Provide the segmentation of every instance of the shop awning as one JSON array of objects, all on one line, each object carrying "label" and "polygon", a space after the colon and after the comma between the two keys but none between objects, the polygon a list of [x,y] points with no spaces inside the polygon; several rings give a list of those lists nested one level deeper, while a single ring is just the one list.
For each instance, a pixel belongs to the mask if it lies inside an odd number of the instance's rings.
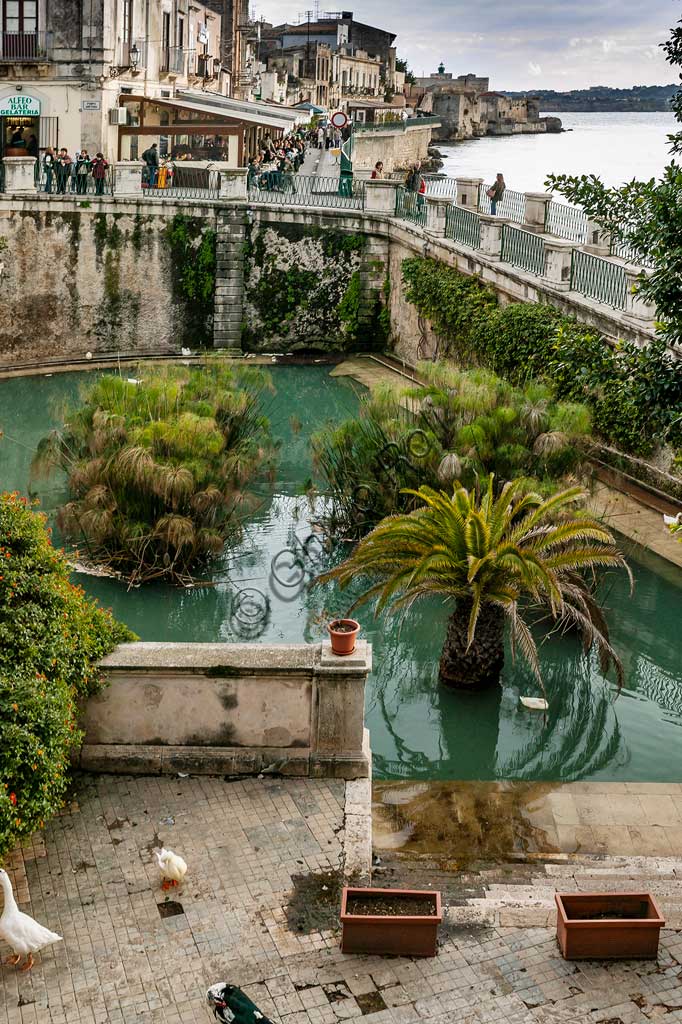
[{"label": "shop awning", "polygon": [[173,98],[162,99],[163,105],[211,115],[220,115],[234,120],[280,130],[286,132],[292,130],[300,118],[300,112],[287,108],[278,109],[269,104],[239,100],[218,95],[198,92],[178,90]]}]

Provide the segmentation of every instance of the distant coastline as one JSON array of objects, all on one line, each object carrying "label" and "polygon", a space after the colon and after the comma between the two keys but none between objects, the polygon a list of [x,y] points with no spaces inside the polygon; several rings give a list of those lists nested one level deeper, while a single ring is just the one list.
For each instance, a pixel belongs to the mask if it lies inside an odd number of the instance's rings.
[{"label": "distant coastline", "polygon": [[582,90],[573,90],[569,92],[557,92],[553,90],[540,90],[521,92],[506,92],[505,94],[513,98],[539,97],[541,111],[587,113],[630,112],[665,112],[670,110],[670,103],[680,87],[675,84],[661,86],[637,86],[630,89],[621,89],[599,86],[595,86]]}]

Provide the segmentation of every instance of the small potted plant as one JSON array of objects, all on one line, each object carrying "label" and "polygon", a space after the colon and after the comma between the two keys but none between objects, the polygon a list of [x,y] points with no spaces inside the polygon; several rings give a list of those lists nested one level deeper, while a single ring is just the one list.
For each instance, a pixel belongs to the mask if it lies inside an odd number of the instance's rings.
[{"label": "small potted plant", "polygon": [[341,948],[344,953],[363,953],[405,956],[435,956],[437,951],[437,931],[442,919],[441,892],[432,891],[343,887],[341,908],[342,938]]},{"label": "small potted plant", "polygon": [[348,655],[354,653],[357,635],[360,629],[360,625],[356,620],[347,618],[337,618],[330,622],[328,626],[328,630],[330,635],[332,651],[335,655]]},{"label": "small potted plant", "polygon": [[556,893],[557,912],[557,936],[562,955],[566,959],[653,959],[657,958],[660,930],[666,922],[650,893],[629,893],[619,892],[605,893]]}]

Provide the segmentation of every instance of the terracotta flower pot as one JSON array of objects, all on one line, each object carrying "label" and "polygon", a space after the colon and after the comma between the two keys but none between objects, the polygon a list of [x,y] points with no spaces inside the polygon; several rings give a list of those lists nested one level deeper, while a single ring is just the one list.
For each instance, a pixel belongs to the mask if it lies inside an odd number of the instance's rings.
[{"label": "terracotta flower pot", "polygon": [[350,619],[335,619],[328,626],[331,639],[332,652],[336,655],[348,655],[354,652],[357,635],[360,629],[360,625],[356,620]]},{"label": "terracotta flower pot", "polygon": [[657,958],[660,930],[665,922],[652,896],[648,893],[555,893],[557,908],[557,938],[564,959],[653,959]]},{"label": "terracotta flower pot", "polygon": [[[412,890],[363,888],[344,887],[341,906],[342,939],[341,948],[344,953],[366,953],[384,955],[415,956],[435,956],[437,951],[437,936],[438,926],[442,920],[441,897],[440,892]],[[377,914],[371,912],[372,903],[376,903]],[[414,904],[414,912],[410,913],[410,904]]]}]

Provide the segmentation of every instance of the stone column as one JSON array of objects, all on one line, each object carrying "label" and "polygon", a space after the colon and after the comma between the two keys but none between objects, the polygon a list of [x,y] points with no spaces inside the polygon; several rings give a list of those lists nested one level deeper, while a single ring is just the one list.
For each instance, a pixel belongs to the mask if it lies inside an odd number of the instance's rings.
[{"label": "stone column", "polygon": [[568,290],[570,286],[572,252],[575,247],[573,242],[557,239],[546,235],[544,239],[545,249],[545,271],[542,279],[553,287]]},{"label": "stone column", "polygon": [[5,157],[3,163],[5,170],[5,194],[36,193],[35,172],[36,157],[14,157]]},{"label": "stone column", "polygon": [[525,199],[524,229],[537,233],[545,233],[546,213],[548,204],[553,200],[553,193],[528,193],[524,193]]},{"label": "stone column", "polygon": [[606,257],[610,255],[611,241],[611,234],[605,230],[594,221],[588,219],[587,224],[585,250],[593,254]]},{"label": "stone column", "polygon": [[371,180],[365,181],[365,213],[387,214],[392,216],[395,212],[397,183],[393,181]]},{"label": "stone column", "polygon": [[213,343],[215,348],[227,349],[229,354],[242,355],[241,340],[243,316],[244,272],[244,244],[246,236],[246,210],[223,208],[218,213],[216,248],[216,282],[214,304],[214,322]]},{"label": "stone column", "polygon": [[638,290],[642,277],[649,276],[642,268],[629,264],[624,267],[626,282],[626,306],[625,311],[626,315],[640,321],[654,321],[656,317],[656,310],[654,306],[639,296]]},{"label": "stone column", "polygon": [[142,198],[144,194],[142,187],[142,171],[145,165],[143,161],[118,161],[115,165],[115,179],[114,194],[117,196],[128,196]]},{"label": "stone column", "polygon": [[489,258],[499,260],[501,257],[502,229],[505,224],[510,223],[507,219],[487,214],[479,214],[480,226],[480,251]]},{"label": "stone column", "polygon": [[354,654],[346,656],[332,655],[330,643],[323,643],[320,662],[314,669],[314,692],[313,735],[311,739],[310,771],[311,777],[337,777],[342,778],[365,777],[369,776],[369,758],[365,742],[364,713],[365,683],[372,666],[372,647],[365,641],[358,641]]},{"label": "stone column", "polygon": [[209,175],[219,174],[219,199],[244,201],[247,197],[247,176],[248,172],[246,168],[235,168],[224,162],[217,162],[209,165]]},{"label": "stone column", "polygon": [[446,221],[448,208],[452,205],[452,200],[441,197],[435,197],[426,196],[427,212],[427,217],[426,228],[429,233],[438,237],[445,237]]},{"label": "stone column", "polygon": [[457,205],[463,206],[474,212],[478,210],[479,200],[479,189],[484,180],[481,178],[456,178],[457,192]]}]

